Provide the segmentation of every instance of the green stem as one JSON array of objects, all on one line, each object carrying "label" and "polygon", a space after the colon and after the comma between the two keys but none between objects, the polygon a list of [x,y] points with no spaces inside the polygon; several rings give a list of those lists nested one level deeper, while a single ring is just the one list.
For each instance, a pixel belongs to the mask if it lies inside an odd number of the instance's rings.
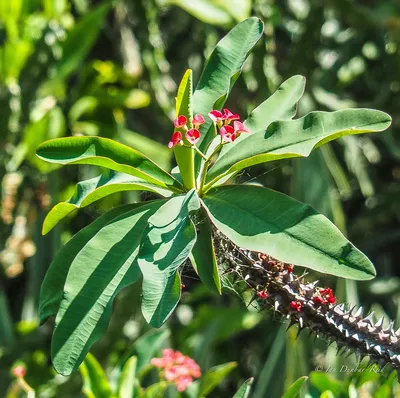
[{"label": "green stem", "polygon": [[207,162],[209,159],[195,146],[191,147]]},{"label": "green stem", "polygon": [[201,173],[199,191],[198,190],[199,196],[201,196],[203,192],[203,187],[204,187],[208,169],[210,165],[212,159],[221,149],[223,145],[222,141],[215,149],[212,153],[208,158],[205,158],[206,160],[204,164],[204,166]]}]

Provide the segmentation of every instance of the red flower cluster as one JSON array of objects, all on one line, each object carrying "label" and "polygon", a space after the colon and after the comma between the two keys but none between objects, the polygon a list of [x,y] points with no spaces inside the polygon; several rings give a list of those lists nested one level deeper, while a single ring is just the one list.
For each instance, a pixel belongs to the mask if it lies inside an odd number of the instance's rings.
[{"label": "red flower cluster", "polygon": [[335,297],[331,288],[323,288],[325,289],[320,289],[318,293],[313,297],[313,300],[315,304],[335,304],[336,302],[336,297]]},{"label": "red flower cluster", "polygon": [[[209,113],[209,116],[213,121],[220,129],[219,132],[224,142],[234,142],[237,137],[242,133],[249,133],[250,131],[239,121],[240,117],[238,114],[233,114],[230,110],[225,108],[222,113],[222,111],[214,110]],[[229,124],[233,121],[233,126]]]},{"label": "red flower cluster", "polygon": [[[187,118],[183,115],[179,115],[174,121],[174,127],[177,129],[182,129],[186,131],[185,136],[189,143],[193,145],[199,141],[200,137],[200,133],[198,129],[201,124],[205,123],[205,120],[203,116],[198,114],[193,117],[192,122],[193,128],[188,130],[187,125]],[[171,140],[168,144],[168,148],[172,148],[177,145],[183,145],[183,137],[181,131],[176,131],[172,136]]]},{"label": "red flower cluster", "polygon": [[161,358],[154,358],[150,361],[152,365],[163,370],[164,377],[168,381],[173,381],[177,387],[178,391],[183,392],[193,382],[193,378],[199,378],[201,374],[200,368],[194,360],[178,351],[175,351],[171,349],[165,349],[162,351],[163,355]]},{"label": "red flower cluster", "polygon": [[257,294],[258,297],[262,299],[264,299],[268,298],[268,294],[264,291],[258,291]]},{"label": "red flower cluster", "polygon": [[[214,123],[218,126],[220,134],[224,142],[233,142],[242,133],[249,133],[250,131],[245,127],[243,123],[239,121],[240,116],[231,112],[230,110],[225,108],[222,112],[218,110],[212,110],[209,114],[209,116]],[[200,133],[199,129],[201,125],[205,123],[205,119],[202,115],[198,114],[192,118],[192,129],[188,129],[187,124],[187,118],[183,115],[179,115],[174,121],[174,127],[177,129],[183,129],[185,132],[185,136],[187,140],[191,145],[195,145],[200,139]],[[168,144],[169,149],[177,145],[183,145],[183,138],[181,130],[173,133],[171,140]],[[233,121],[233,127],[231,124]]]},{"label": "red flower cluster", "polygon": [[302,308],[302,304],[300,302],[296,301],[291,301],[289,304],[291,308],[299,312],[300,312]]}]

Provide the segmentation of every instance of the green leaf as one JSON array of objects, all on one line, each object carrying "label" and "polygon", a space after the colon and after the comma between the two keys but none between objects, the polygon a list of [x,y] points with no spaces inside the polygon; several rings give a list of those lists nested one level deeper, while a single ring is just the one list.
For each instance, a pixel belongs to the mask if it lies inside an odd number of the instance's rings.
[{"label": "green leaf", "polygon": [[115,397],[108,382],[107,378],[101,366],[95,358],[94,356],[89,353],[88,354],[79,369],[83,380],[83,391],[87,398],[111,398]]},{"label": "green leaf", "polygon": [[139,253],[138,263],[143,275],[142,294],[142,311],[146,321],[155,327],[159,327],[167,320],[179,301],[181,292],[180,277],[177,272],[178,267],[182,265],[188,257],[196,240],[196,230],[188,214],[198,209],[200,205],[196,192],[192,190],[185,195],[177,196],[168,200],[154,215],[149,218],[149,223],[144,233]]},{"label": "green leaf", "polygon": [[[280,120],[290,120],[296,115],[298,102],[303,95],[305,87],[305,77],[297,75],[290,78],[280,85],[276,92],[251,112],[244,124],[251,132],[255,133],[266,129],[272,122]],[[246,135],[242,135],[244,138]]]},{"label": "green leaf", "polygon": [[250,16],[251,6],[251,0],[232,0],[228,2],[224,0],[193,0],[189,2],[184,0],[158,0],[160,5],[175,5],[180,7],[195,17],[204,22],[217,26],[227,27],[231,26],[236,22],[240,22]]},{"label": "green leaf", "polygon": [[224,364],[213,367],[206,372],[196,383],[199,383],[199,397],[206,396],[214,390],[223,379],[237,367],[237,362],[229,362]]},{"label": "green leaf", "polygon": [[75,256],[70,266],[66,279],[56,321],[52,342],[52,353],[53,365],[58,372],[64,375],[69,375],[78,366],[93,343],[100,337],[107,327],[112,309],[112,302],[116,294],[124,287],[135,282],[140,276],[140,271],[136,261],[143,232],[151,215],[157,211],[166,201],[158,200],[138,207],[114,219],[97,232]]},{"label": "green leaf", "polygon": [[244,382],[239,389],[235,394],[233,397],[234,398],[248,398],[250,395],[251,387],[253,383],[254,379],[252,378],[250,378]]},{"label": "green leaf", "polygon": [[208,173],[207,182],[210,187],[219,179],[230,173],[239,171],[247,167],[257,164],[285,158],[302,157],[307,157],[313,149],[335,139],[348,135],[382,131],[389,127],[391,120],[390,116],[383,112],[369,109],[347,109],[334,112],[312,112],[299,119],[287,121],[278,121],[273,123],[264,131],[251,134],[237,144],[234,151],[229,151],[224,155],[220,156]]},{"label": "green leaf", "polygon": [[[219,42],[213,51],[207,62],[193,97],[194,110],[194,114],[201,114],[205,117],[213,109],[220,109],[223,105],[242,69],[244,63],[250,51],[261,37],[263,30],[263,24],[260,19],[253,17],[247,19],[236,26]],[[212,122],[207,116],[206,121],[201,127],[201,139],[197,145],[204,154],[208,145],[213,139],[215,135],[215,130]],[[201,161],[197,156],[196,161],[196,172],[200,169]]]},{"label": "green leaf", "polygon": [[257,186],[234,185],[215,188],[209,191],[204,198],[204,204],[213,224],[238,246],[270,255],[278,260],[313,269],[319,272],[352,279],[366,280],[375,277],[374,267],[367,257],[350,243],[342,234],[337,227],[324,216],[318,213],[310,206],[299,202],[281,193],[265,188]]},{"label": "green leaf", "polygon": [[[188,121],[188,128],[192,128],[191,121],[193,117],[192,102],[192,70],[188,69],[184,75],[179,86],[176,102],[176,116],[182,115],[186,117]],[[185,187],[189,190],[195,187],[194,162],[194,150],[183,146],[178,145],[174,147],[174,152],[178,166],[181,172],[181,177]],[[186,145],[190,145],[184,136],[183,133],[183,140]],[[175,129],[175,131],[179,131],[182,133],[181,129]]]},{"label": "green leaf", "polygon": [[143,205],[143,203],[119,206],[109,211],[78,232],[76,235],[63,246],[51,264],[47,272],[41,287],[39,309],[39,318],[42,325],[49,317],[55,317],[58,311],[64,293],[64,287],[71,264],[78,254],[91,239],[106,225],[111,221],[119,216]]},{"label": "green leaf", "polygon": [[212,231],[210,222],[203,208],[198,213],[199,219],[196,224],[197,232],[197,239],[190,256],[191,263],[202,281],[209,290],[216,293],[221,294],[221,284],[211,235]]},{"label": "green leaf", "polygon": [[133,357],[129,358],[123,367],[121,375],[119,380],[118,391],[118,398],[135,398],[135,391],[137,362],[137,357],[133,356]]},{"label": "green leaf", "polygon": [[172,383],[163,381],[162,382],[156,383],[153,384],[146,389],[143,395],[143,398],[160,398],[164,397],[164,394],[167,389]]},{"label": "green leaf", "polygon": [[45,236],[54,226],[71,213],[76,210],[87,206],[94,202],[114,193],[122,191],[142,190],[153,192],[165,197],[171,196],[172,192],[167,189],[162,188],[137,177],[127,174],[111,171],[107,171],[100,176],[78,183],[76,186],[74,194],[68,201],[59,203],[53,207],[44,220],[42,232]]},{"label": "green leaf", "polygon": [[298,379],[289,387],[285,393],[282,398],[295,398],[299,393],[303,385],[308,378],[309,377],[303,376]]},{"label": "green leaf", "polygon": [[124,364],[130,356],[135,355],[137,358],[137,372],[140,372],[150,361],[161,348],[167,338],[169,338],[171,333],[169,329],[153,329],[138,338],[134,343],[123,358],[121,359],[120,366]]},{"label": "green leaf", "polygon": [[65,79],[73,72],[79,69],[79,68],[96,41],[99,34],[104,24],[104,20],[111,6],[111,2],[106,2],[91,11],[84,16],[68,34],[67,38],[62,45],[62,56],[55,67],[55,73],[54,75],[56,79]]},{"label": "green leaf", "polygon": [[309,376],[311,385],[318,389],[321,392],[327,391],[331,391],[333,396],[337,396],[340,393],[342,382],[338,380],[336,380],[330,375],[326,373],[322,372],[312,371]]},{"label": "green leaf", "polygon": [[180,192],[180,183],[176,180],[168,173],[160,168],[143,154],[134,149],[109,139],[98,137],[67,137],[46,141],[37,148],[37,155],[38,157],[51,163],[66,164],[88,164],[108,168],[120,172],[129,174],[143,179],[151,183]]}]

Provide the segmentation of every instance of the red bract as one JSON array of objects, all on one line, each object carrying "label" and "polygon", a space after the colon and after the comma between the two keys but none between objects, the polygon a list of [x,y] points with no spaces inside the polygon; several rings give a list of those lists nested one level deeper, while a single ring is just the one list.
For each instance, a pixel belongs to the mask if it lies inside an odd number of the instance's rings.
[{"label": "red bract", "polygon": [[168,144],[168,147],[171,148],[172,148],[177,145],[182,145],[182,134],[180,132],[176,132],[172,135],[171,140]]},{"label": "red bract", "polygon": [[187,120],[187,118],[185,116],[181,115],[174,120],[174,126],[177,128],[182,128],[182,127],[186,126]]},{"label": "red bract", "polygon": [[236,140],[236,135],[233,127],[229,125],[225,125],[227,126],[222,126],[220,130],[220,134],[224,142],[234,142],[235,138]]},{"label": "red bract", "polygon": [[326,289],[321,289],[319,292],[322,297],[326,299],[327,302],[331,304],[335,304],[336,300],[336,299],[331,288],[324,288]]},{"label": "red bract", "polygon": [[201,125],[205,123],[205,120],[203,116],[199,114],[198,114],[194,116],[192,120],[192,124],[194,128],[198,129],[200,126]]},{"label": "red bract", "polygon": [[171,349],[164,349],[162,358],[154,358],[151,360],[151,364],[156,367],[163,369],[163,375],[167,381],[173,381],[180,392],[185,391],[188,386],[193,382],[193,378],[199,378],[201,374],[200,368],[194,360],[178,351],[174,351]]},{"label": "red bract", "polygon": [[224,115],[220,111],[216,110],[213,110],[208,114],[211,119],[212,120],[219,125],[223,125],[222,124],[225,119]]},{"label": "red bract", "polygon": [[238,135],[242,133],[250,133],[250,130],[247,129],[242,122],[238,121],[235,121],[233,125],[234,127],[235,133]]},{"label": "red bract", "polygon": [[25,376],[26,374],[26,370],[24,366],[19,365],[19,366],[14,367],[12,370],[12,374],[14,377],[21,378]]},{"label": "red bract", "polygon": [[295,309],[296,311],[300,312],[302,308],[302,304],[300,302],[296,301],[291,301],[289,304],[291,308]]},{"label": "red bract", "polygon": [[224,115],[223,116],[225,120],[225,123],[229,124],[231,121],[235,120],[239,120],[240,118],[241,117],[237,114],[233,114],[229,109],[226,108],[222,111],[224,111]]},{"label": "red bract", "polygon": [[264,291],[259,291],[258,293],[257,291],[257,296],[262,299],[264,299],[268,298],[268,294]]},{"label": "red bract", "polygon": [[193,145],[197,143],[200,139],[200,134],[199,130],[195,129],[191,129],[187,131],[185,137],[186,135],[186,139]]}]

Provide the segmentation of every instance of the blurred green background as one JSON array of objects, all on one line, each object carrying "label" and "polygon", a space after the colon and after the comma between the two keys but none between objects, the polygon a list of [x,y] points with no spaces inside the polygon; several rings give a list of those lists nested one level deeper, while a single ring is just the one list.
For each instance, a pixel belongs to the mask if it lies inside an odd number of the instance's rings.
[{"label": "blurred green background", "polygon": [[[233,26],[249,16],[257,16],[265,22],[264,35],[249,58],[227,104],[230,109],[244,116],[273,92],[283,80],[297,73],[307,77],[306,92],[300,104],[299,115],[316,109],[333,111],[347,107],[370,107],[388,112],[393,118],[392,128],[386,132],[363,136],[349,136],[319,149],[307,159],[292,160],[253,167],[237,176],[238,181],[262,183],[311,204],[331,219],[375,264],[378,276],[372,281],[359,283],[318,275],[309,275],[335,288],[340,301],[358,304],[400,324],[400,1],[393,0],[119,0],[112,2],[89,0],[0,0],[0,397],[26,396],[14,388],[10,368],[19,361],[27,366],[27,380],[40,397],[84,397],[80,373],[68,377],[57,376],[49,363],[52,324],[39,327],[37,312],[40,285],[54,254],[74,234],[108,209],[119,204],[146,198],[136,192],[113,195],[73,215],[44,238],[41,234],[41,223],[52,205],[71,196],[76,182],[101,174],[95,167],[72,166],[61,169],[43,162],[34,156],[36,146],[47,139],[72,135],[98,135],[111,138],[140,150],[164,167],[172,167],[172,153],[166,145],[171,135],[177,84],[189,66],[197,80],[206,58],[220,38]],[[295,327],[285,333],[286,325],[272,314],[255,312],[245,307],[235,295],[214,296],[201,286],[195,275],[183,270],[185,293],[177,310],[157,338],[158,346],[152,346],[154,357],[161,347],[173,347],[194,358],[204,371],[217,364],[235,361],[237,365],[209,397],[231,397],[245,378],[255,377],[252,397],[281,397],[286,388],[300,376],[310,376],[301,393],[302,397],[400,397],[400,388],[395,376],[368,371],[349,372],[356,364],[355,357],[337,356],[335,347],[307,336],[306,332],[297,339]],[[123,356],[143,350],[143,342],[155,333],[142,319],[136,285],[125,289],[116,299],[111,323],[107,333],[91,351],[111,378],[111,370]],[[315,371],[329,366],[344,370],[336,372]]]}]

